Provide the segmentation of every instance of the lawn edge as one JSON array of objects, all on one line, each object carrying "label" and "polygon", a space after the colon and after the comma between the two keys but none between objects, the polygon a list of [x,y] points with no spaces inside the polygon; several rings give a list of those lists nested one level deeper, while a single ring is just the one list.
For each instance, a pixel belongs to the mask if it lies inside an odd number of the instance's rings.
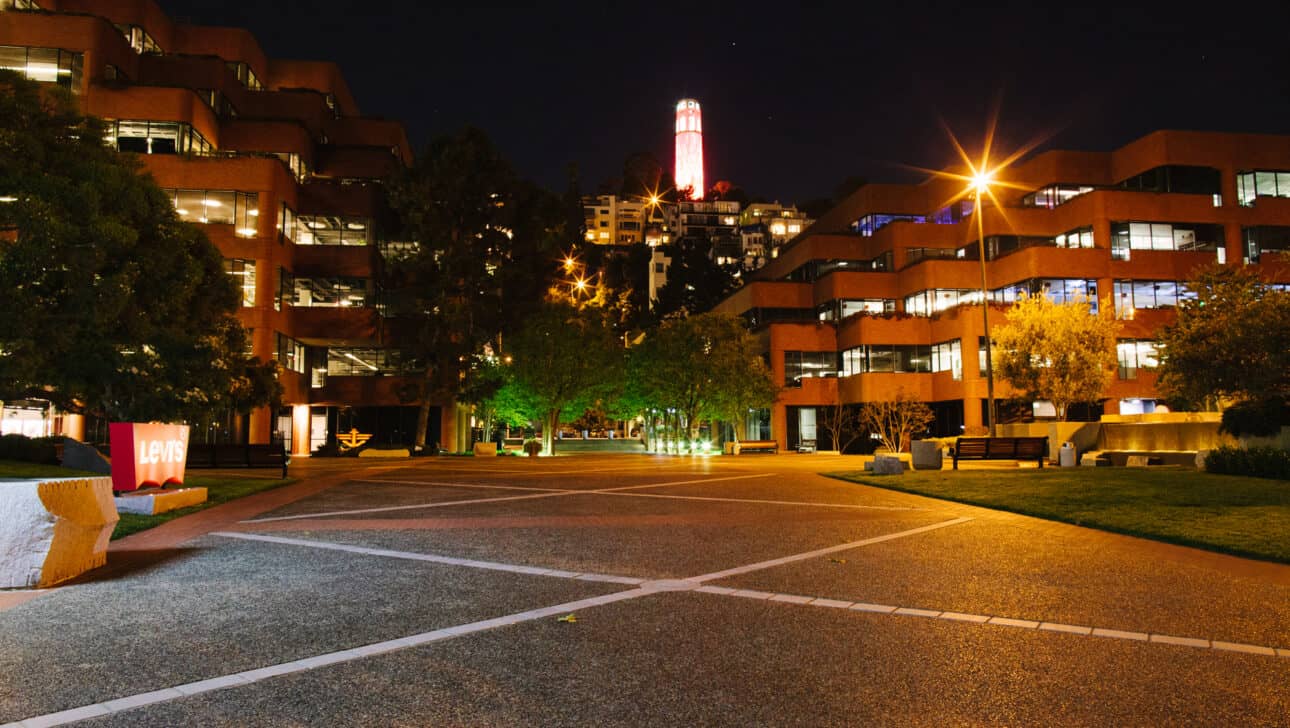
[{"label": "lawn edge", "polygon": [[1014,508],[926,492],[921,490],[852,479],[841,474],[824,472],[818,475],[838,481],[920,496],[927,498],[1020,515],[1068,525],[1138,538],[1268,563],[1290,565],[1290,559],[1267,554],[1226,547],[1208,542],[1139,531],[1106,525],[1064,519],[1050,513],[1039,513],[1020,508]]}]

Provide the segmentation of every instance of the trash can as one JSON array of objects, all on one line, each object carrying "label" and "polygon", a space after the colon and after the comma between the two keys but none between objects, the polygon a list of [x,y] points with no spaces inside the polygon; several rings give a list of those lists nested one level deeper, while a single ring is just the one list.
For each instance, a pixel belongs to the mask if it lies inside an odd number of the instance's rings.
[{"label": "trash can", "polygon": [[1063,442],[1059,450],[1059,467],[1073,467],[1077,465],[1076,456],[1076,448],[1072,442]]}]

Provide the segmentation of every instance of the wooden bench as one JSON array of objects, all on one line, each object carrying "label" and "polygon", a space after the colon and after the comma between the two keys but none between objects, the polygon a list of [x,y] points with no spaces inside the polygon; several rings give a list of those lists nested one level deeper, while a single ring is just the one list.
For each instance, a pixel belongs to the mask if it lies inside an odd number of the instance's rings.
[{"label": "wooden bench", "polygon": [[959,460],[1035,460],[1041,469],[1048,450],[1047,437],[958,437],[955,443],[953,461],[953,468],[957,469]]},{"label": "wooden bench", "polygon": [[186,467],[192,469],[233,468],[281,468],[282,478],[286,478],[289,459],[282,442],[266,444],[189,444]]},{"label": "wooden bench", "polygon": [[771,440],[745,440],[737,442],[740,453],[751,452],[761,452],[778,453],[778,442]]}]

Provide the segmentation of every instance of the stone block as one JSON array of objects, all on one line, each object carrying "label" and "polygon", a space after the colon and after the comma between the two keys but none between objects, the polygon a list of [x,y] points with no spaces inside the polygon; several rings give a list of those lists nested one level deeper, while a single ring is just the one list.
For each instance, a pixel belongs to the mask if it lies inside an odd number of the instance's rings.
[{"label": "stone block", "polygon": [[0,588],[48,587],[67,580],[106,563],[108,542],[119,518],[112,495],[112,480],[108,477],[50,478],[0,482]]},{"label": "stone block", "polygon": [[497,444],[494,442],[476,442],[473,447],[473,452],[475,456],[497,456]]},{"label": "stone block", "polygon": [[1104,456],[1099,452],[1089,452],[1082,455],[1080,461],[1080,465],[1084,467],[1099,467],[1110,466],[1111,462],[1110,459]]},{"label": "stone block", "polygon": [[873,465],[873,473],[876,475],[899,475],[903,474],[905,466],[900,457],[880,455],[874,458]]},{"label": "stone block", "polygon": [[933,441],[920,441],[911,442],[912,465],[915,470],[940,470],[943,466],[943,451],[940,443]]},{"label": "stone block", "polygon": [[118,512],[148,515],[154,515],[206,502],[208,494],[205,487],[188,487],[179,489],[136,492],[114,498]]}]

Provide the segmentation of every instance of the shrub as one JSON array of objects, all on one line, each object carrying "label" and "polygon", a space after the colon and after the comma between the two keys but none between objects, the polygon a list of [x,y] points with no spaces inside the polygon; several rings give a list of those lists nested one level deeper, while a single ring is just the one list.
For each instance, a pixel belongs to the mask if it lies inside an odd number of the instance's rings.
[{"label": "shrub", "polygon": [[1236,437],[1249,436],[1275,436],[1282,426],[1290,424],[1290,407],[1282,400],[1271,398],[1267,399],[1241,402],[1225,409],[1222,414],[1222,430]]},{"label": "shrub", "polygon": [[1223,446],[1210,451],[1205,460],[1205,471],[1212,473],[1249,476],[1275,479],[1290,480],[1290,452],[1272,447],[1258,447],[1244,448]]},{"label": "shrub", "polygon": [[536,439],[528,439],[524,441],[522,446],[525,453],[530,455],[540,453],[542,446],[541,440]]},{"label": "shrub", "polygon": [[0,437],[0,459],[45,464],[59,465],[57,456],[56,443],[60,442],[62,438],[31,438],[18,434],[7,434]]}]

